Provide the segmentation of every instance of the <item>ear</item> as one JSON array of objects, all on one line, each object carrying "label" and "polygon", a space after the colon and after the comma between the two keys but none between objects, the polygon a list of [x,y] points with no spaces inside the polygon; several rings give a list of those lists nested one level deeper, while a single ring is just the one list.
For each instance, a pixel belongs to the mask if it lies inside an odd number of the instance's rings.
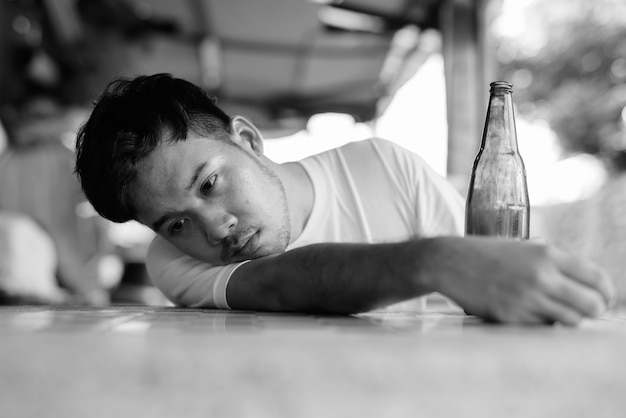
[{"label": "ear", "polygon": [[262,135],[256,126],[245,118],[237,115],[232,117],[230,121],[230,128],[232,135],[232,140],[246,150],[262,157],[264,151],[263,144],[263,139]]}]

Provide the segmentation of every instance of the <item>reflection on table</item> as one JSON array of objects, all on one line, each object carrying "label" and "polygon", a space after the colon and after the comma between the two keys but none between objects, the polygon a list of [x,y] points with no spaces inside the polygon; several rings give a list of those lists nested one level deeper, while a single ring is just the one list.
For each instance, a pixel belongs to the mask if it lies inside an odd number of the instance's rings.
[{"label": "reflection on table", "polygon": [[451,306],[439,305],[422,312],[375,312],[352,316],[337,316],[126,306],[96,308],[28,306],[0,307],[0,394],[1,416],[14,417],[28,416],[97,417],[123,416],[298,417],[440,417],[483,416],[504,417],[621,417],[626,416],[626,312],[615,311],[574,328],[555,326],[505,326],[486,323]]}]

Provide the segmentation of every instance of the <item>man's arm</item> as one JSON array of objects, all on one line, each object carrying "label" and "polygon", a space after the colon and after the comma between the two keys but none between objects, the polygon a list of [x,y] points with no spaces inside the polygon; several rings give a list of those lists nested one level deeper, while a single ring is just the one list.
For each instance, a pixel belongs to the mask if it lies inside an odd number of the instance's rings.
[{"label": "man's arm", "polygon": [[585,317],[594,317],[604,312],[613,299],[614,289],[611,280],[596,266],[569,256],[555,249],[541,245],[488,238],[439,237],[392,244],[316,244],[246,263],[233,273],[227,288],[227,301],[233,309],[343,313],[361,312],[436,291],[451,298],[469,313],[490,320],[514,323],[532,323],[559,322],[573,325]]}]

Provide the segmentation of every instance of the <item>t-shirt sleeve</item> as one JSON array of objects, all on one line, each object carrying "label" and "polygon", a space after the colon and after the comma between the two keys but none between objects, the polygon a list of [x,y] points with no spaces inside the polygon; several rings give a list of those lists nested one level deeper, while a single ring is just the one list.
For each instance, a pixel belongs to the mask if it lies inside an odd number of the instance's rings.
[{"label": "t-shirt sleeve", "polygon": [[174,304],[180,306],[199,308],[208,308],[231,309],[226,300],[226,287],[233,272],[247,261],[221,266],[215,266],[186,255],[164,239],[157,236],[149,246],[146,259],[146,266],[149,277],[157,288]]}]

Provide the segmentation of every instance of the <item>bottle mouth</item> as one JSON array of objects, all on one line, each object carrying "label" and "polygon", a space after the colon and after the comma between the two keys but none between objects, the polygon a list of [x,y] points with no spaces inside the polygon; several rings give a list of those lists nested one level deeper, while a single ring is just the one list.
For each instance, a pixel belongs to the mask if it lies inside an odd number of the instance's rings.
[{"label": "bottle mouth", "polygon": [[512,93],[512,87],[513,87],[512,83],[511,83],[507,81],[493,81],[495,82],[490,83],[490,93]]}]

